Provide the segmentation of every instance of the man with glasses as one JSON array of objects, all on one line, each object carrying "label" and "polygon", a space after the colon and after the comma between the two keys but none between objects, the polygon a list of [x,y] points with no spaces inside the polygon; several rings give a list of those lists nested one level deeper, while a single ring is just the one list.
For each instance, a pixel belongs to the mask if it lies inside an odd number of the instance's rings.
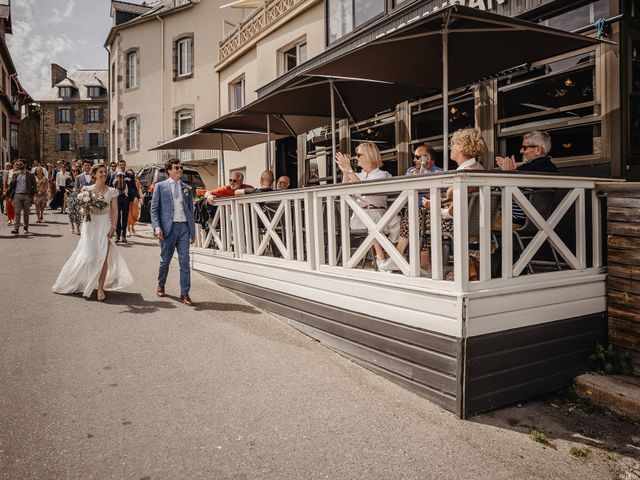
[{"label": "man with glasses", "polygon": [[227,197],[234,196],[237,190],[253,189],[252,185],[243,184],[244,176],[241,172],[236,171],[231,174],[231,178],[229,180],[229,185],[219,187],[211,191],[206,192],[204,196],[210,204],[213,202],[213,198],[218,197]]},{"label": "man with glasses", "polygon": [[553,163],[549,153],[551,149],[551,140],[549,134],[545,131],[534,131],[524,134],[520,152],[522,156],[522,163],[517,163],[514,156],[508,157],[503,157],[497,156],[495,160],[498,167],[505,171],[517,170],[518,171],[532,171],[558,173],[558,169]]},{"label": "man with glasses", "polygon": [[424,144],[417,147],[414,153],[413,161],[414,165],[410,167],[406,172],[407,176],[428,173],[440,172],[444,170],[434,164],[435,152],[432,146],[428,144]]},{"label": "man with glasses", "polygon": [[[510,157],[496,157],[496,163],[503,171],[534,172],[558,173],[558,169],[552,161],[552,159],[549,155],[551,148],[551,140],[549,134],[545,131],[533,131],[523,135],[522,143],[520,153],[522,156],[522,163],[517,163],[513,155]],[[526,223],[527,216],[517,202],[512,201],[512,223],[514,230],[521,227]],[[492,222],[492,229],[500,229],[502,221],[502,212],[498,211]]]},{"label": "man with glasses", "polygon": [[161,256],[158,278],[158,284],[156,292],[159,297],[165,297],[165,284],[167,279],[169,267],[173,254],[177,249],[180,272],[180,302],[189,306],[194,305],[189,295],[191,283],[190,279],[189,244],[195,242],[194,204],[193,202],[194,192],[192,188],[181,181],[183,169],[179,159],[173,157],[165,165],[165,169],[169,176],[167,180],[157,183],[154,192],[150,211],[153,230],[156,237],[160,240]]}]

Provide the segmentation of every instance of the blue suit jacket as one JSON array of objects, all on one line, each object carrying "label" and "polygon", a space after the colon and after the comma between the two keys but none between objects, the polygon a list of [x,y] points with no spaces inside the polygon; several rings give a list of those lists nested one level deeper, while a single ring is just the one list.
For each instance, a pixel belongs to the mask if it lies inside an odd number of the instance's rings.
[{"label": "blue suit jacket", "polygon": [[[153,193],[151,206],[150,210],[151,216],[152,227],[154,231],[159,227],[162,231],[164,236],[168,235],[173,225],[174,203],[169,179],[156,183]],[[191,238],[195,237],[194,208],[193,198],[194,192],[192,188],[182,182],[180,182],[180,190],[184,211],[187,221]]]}]

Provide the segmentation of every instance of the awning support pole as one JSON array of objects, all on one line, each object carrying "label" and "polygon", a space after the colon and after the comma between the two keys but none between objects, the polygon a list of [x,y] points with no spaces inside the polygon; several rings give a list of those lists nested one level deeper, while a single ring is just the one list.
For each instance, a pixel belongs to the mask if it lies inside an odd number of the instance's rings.
[{"label": "awning support pole", "polygon": [[443,103],[443,167],[445,171],[449,169],[449,143],[448,138],[449,134],[448,121],[448,109],[449,111],[448,101],[448,32],[446,26],[442,33],[442,60],[443,74],[442,81]]},{"label": "awning support pole", "polygon": [[331,131],[332,143],[331,158],[329,164],[331,165],[332,173],[333,184],[337,184],[337,171],[335,163],[336,153],[336,141],[335,122],[336,124],[335,115],[335,105],[334,82],[332,78],[329,81],[330,92],[331,110]]},{"label": "awning support pole", "polygon": [[220,159],[218,167],[219,185],[217,186],[221,186],[225,185],[224,179],[225,177],[225,172],[224,149],[224,134],[220,132],[221,141],[220,156],[219,154]]},{"label": "awning support pole", "polygon": [[266,166],[265,170],[271,170],[271,147],[270,124],[270,114],[267,114],[266,117],[267,136],[266,149],[267,149],[266,154]]}]

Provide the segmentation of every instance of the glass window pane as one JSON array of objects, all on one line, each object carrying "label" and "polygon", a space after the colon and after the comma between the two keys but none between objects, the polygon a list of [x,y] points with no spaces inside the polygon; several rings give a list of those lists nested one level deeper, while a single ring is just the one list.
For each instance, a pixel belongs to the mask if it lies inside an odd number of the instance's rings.
[{"label": "glass window pane", "polygon": [[[439,101],[420,105],[413,107],[412,112],[411,128],[412,132],[411,138],[415,140],[442,136],[443,131],[442,118],[442,103]],[[473,127],[475,123],[474,114],[474,99],[471,97],[451,102],[449,108],[449,133],[462,128]]]},{"label": "glass window pane", "polygon": [[329,20],[328,42],[331,43],[353,30],[354,26],[352,0],[328,0],[327,5],[327,9]]},{"label": "glass window pane", "polygon": [[[601,154],[601,131],[600,124],[594,124],[548,130],[551,137],[552,147],[550,154],[554,159],[588,155],[597,155]],[[521,158],[520,150],[522,142],[522,135],[517,135],[501,139],[499,143],[499,155],[515,155],[519,162]]]},{"label": "glass window pane", "polygon": [[595,67],[591,66],[584,69],[567,72],[563,74],[548,76],[522,86],[502,89],[499,94],[499,119],[541,112],[566,106],[593,101],[594,97],[594,87]]},{"label": "glass window pane", "polygon": [[373,18],[385,12],[385,0],[366,0],[364,1],[355,1],[355,27],[359,26],[367,22]]}]

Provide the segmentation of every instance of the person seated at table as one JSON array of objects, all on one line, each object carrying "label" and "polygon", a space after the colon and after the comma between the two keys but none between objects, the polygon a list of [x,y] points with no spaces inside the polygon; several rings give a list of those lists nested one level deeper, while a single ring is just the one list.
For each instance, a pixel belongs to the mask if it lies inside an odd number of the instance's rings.
[{"label": "person seated at table", "polygon": [[[434,160],[435,158],[435,151],[431,145],[427,144],[417,146],[413,159],[414,165],[407,170],[405,175],[409,176],[442,172],[442,168],[435,166]],[[427,270],[430,264],[428,247],[426,242],[422,242],[421,247],[420,260],[421,268]],[[418,196],[419,208],[419,224],[421,228],[425,223],[426,215],[429,211],[421,205],[425,198],[421,192]],[[408,232],[408,209],[405,209],[402,217],[401,226],[401,232]],[[389,258],[382,266],[382,271],[390,271],[398,269],[395,263]],[[402,236],[399,241],[399,245],[406,241],[408,246],[408,238],[403,241]],[[403,245],[401,252],[403,253],[407,245]],[[420,237],[424,233],[420,229]]]},{"label": "person seated at table", "polygon": [[[357,164],[362,170],[357,173],[352,169],[350,157],[340,152],[336,153],[336,162],[341,170],[343,183],[354,183],[363,181],[390,178],[391,174],[380,169],[382,159],[378,148],[374,143],[367,142],[357,145],[355,153]],[[362,207],[373,222],[377,223],[385,213],[387,208],[387,197],[383,195],[357,195],[356,200],[358,205]],[[387,226],[389,240],[395,244],[398,240],[399,227],[400,221],[399,216],[395,216]],[[374,247],[377,267],[385,260],[384,250],[378,242],[374,240]],[[366,229],[366,227],[354,212],[349,223],[351,229]]]},{"label": "person seated at table", "polygon": [[285,190],[289,188],[291,182],[289,177],[287,176],[280,176],[277,181],[277,190]]},{"label": "person seated at table", "polygon": [[423,144],[418,146],[415,150],[413,160],[414,165],[408,168],[405,175],[416,175],[420,174],[442,172],[443,169],[435,165],[435,151],[431,145],[427,144]]},{"label": "person seated at table", "polygon": [[235,190],[235,196],[255,193],[270,192],[273,192],[274,173],[270,170],[266,170],[262,172],[259,182],[261,185],[257,188],[240,188]]},{"label": "person seated at table", "polygon": [[214,198],[218,197],[227,197],[234,196],[236,191],[240,189],[244,189],[253,188],[252,186],[243,183],[244,175],[240,172],[236,171],[231,174],[231,178],[229,180],[229,185],[223,186],[210,191],[205,192],[204,197],[207,198],[208,203],[212,203]]},{"label": "person seated at table", "polygon": [[[452,161],[458,164],[457,171],[464,170],[484,170],[478,159],[483,153],[485,149],[485,144],[478,129],[468,128],[455,131],[451,138],[450,157]],[[447,190],[441,213],[441,232],[453,232],[453,190],[450,186]],[[402,222],[399,241],[396,247],[402,256],[409,244],[409,226],[407,217]],[[425,270],[423,274],[430,274],[430,259],[429,255],[431,242],[429,236],[421,247],[421,268]],[[430,200],[426,197],[422,200],[422,204],[419,208],[421,225],[425,225],[430,230]],[[401,270],[390,257],[380,266],[387,271]]]},{"label": "person seated at table", "polygon": [[[514,156],[506,157],[497,156],[495,159],[496,163],[502,171],[537,172],[558,173],[558,168],[553,162],[549,153],[552,145],[550,135],[545,131],[533,131],[523,135],[520,153],[522,156],[522,162],[517,163]],[[526,215],[519,205],[514,201],[512,204],[512,225],[514,229],[521,228],[526,222]],[[500,229],[502,221],[502,214],[499,210],[492,220],[492,229]]]}]

